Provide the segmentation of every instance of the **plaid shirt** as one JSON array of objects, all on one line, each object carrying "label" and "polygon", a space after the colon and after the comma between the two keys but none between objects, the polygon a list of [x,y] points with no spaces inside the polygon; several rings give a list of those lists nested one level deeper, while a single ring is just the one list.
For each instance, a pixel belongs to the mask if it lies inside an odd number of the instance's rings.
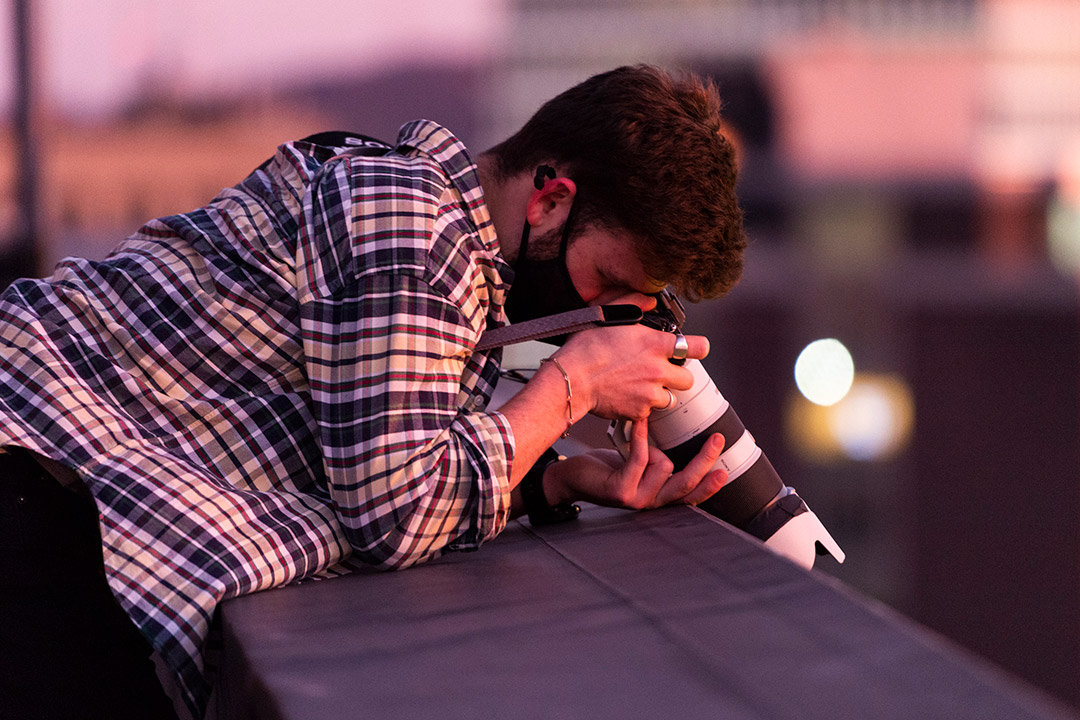
[{"label": "plaid shirt", "polygon": [[200,715],[209,696],[202,653],[216,604],[228,598],[332,571],[350,559],[385,568],[405,567],[451,549],[471,549],[500,533],[508,520],[513,436],[504,416],[483,410],[497,379],[499,357],[471,351],[487,324],[502,324],[508,269],[500,254],[474,166],[462,144],[441,126],[421,120],[402,127],[396,148],[362,137],[328,134],[286,145],[238,186],[225,190],[203,209],[150,222],[102,262],[67,260],[46,280],[19,280],[0,297],[0,443],[28,447],[76,469],[98,502],[108,582],[127,612],[175,671],[190,707]]}]

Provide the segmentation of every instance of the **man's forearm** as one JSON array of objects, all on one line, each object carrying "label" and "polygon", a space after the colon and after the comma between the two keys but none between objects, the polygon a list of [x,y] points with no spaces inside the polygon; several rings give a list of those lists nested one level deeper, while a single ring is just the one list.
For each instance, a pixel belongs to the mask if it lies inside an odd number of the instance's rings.
[{"label": "man's forearm", "polygon": [[[500,411],[509,423],[514,434],[515,448],[510,480],[510,487],[516,489],[525,475],[546,449],[550,447],[568,430],[572,416],[575,421],[588,412],[587,401],[574,390],[573,398],[568,396],[567,380],[552,362],[544,362],[526,386],[501,407]],[[570,377],[570,385],[574,389],[574,378]],[[519,500],[515,492],[515,504]]]}]

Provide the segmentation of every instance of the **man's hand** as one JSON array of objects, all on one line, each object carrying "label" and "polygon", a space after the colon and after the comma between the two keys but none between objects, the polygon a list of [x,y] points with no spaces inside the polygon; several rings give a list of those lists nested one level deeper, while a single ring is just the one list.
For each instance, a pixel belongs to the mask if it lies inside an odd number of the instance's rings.
[{"label": "man's hand", "polygon": [[[515,487],[544,450],[552,445],[571,423],[590,413],[608,419],[623,419],[642,423],[652,410],[666,406],[672,400],[668,390],[687,390],[693,386],[693,374],[687,369],[670,362],[677,336],[641,325],[594,328],[575,333],[555,355],[559,363],[543,363],[526,386],[498,409],[511,425],[515,441],[515,452],[510,481],[511,487]],[[686,336],[689,358],[701,358],[708,354],[709,342],[704,336]],[[602,453],[593,457],[599,464],[583,475],[591,480],[604,467],[622,466],[621,458],[609,456],[606,462]],[[644,442],[635,455],[640,480],[650,463],[650,454]],[[608,483],[621,489],[624,484],[621,478],[613,478]],[[675,482],[685,481],[685,475],[678,473]],[[653,483],[656,471],[652,471],[647,480]],[[606,497],[608,492],[600,489],[597,496]]]},{"label": "man's hand", "polygon": [[[692,387],[693,377],[690,371],[670,362],[677,336],[642,325],[595,328],[575,333],[556,355],[573,381],[576,404],[575,418],[588,412],[606,419],[644,420],[652,409],[665,406],[671,399],[666,389],[687,390]],[[705,336],[687,335],[688,358],[703,358],[709,353],[709,341]]]},{"label": "man's hand", "polygon": [[600,505],[636,509],[648,509],[676,503],[695,505],[714,495],[728,479],[725,470],[711,470],[723,449],[723,437],[718,434],[711,436],[696,457],[680,472],[672,474],[672,462],[658,449],[647,444],[647,419],[633,423],[628,458],[625,462],[616,450],[595,450],[552,464],[544,474],[545,495],[552,504],[582,500]]}]

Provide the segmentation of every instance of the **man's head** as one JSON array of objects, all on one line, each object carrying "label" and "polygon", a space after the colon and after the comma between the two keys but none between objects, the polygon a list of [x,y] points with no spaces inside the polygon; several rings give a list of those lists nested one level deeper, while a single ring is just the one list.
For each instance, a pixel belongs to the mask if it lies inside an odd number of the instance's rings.
[{"label": "man's head", "polygon": [[733,145],[722,134],[719,96],[714,86],[692,75],[676,76],[650,66],[622,67],[593,77],[549,100],[518,132],[486,153],[495,159],[495,169],[502,178],[533,172],[542,164],[551,165],[559,175],[574,180],[574,236],[587,227],[604,227],[629,235],[649,275],[692,299],[720,296],[730,290],[740,277],[745,239],[741,212],[735,195],[736,169]]}]

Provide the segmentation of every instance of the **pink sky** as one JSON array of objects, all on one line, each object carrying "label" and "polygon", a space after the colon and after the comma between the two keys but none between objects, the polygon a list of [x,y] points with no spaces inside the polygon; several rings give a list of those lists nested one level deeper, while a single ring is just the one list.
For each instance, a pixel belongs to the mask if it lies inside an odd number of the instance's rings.
[{"label": "pink sky", "polygon": [[[147,82],[165,82],[182,92],[226,93],[235,88],[272,85],[275,79],[293,79],[313,73],[361,72],[369,68],[413,59],[459,61],[493,52],[506,24],[505,0],[455,0],[451,6],[420,0],[183,0],[31,0],[35,17],[39,88],[50,104],[63,112],[96,115],[109,112]],[[0,36],[5,40],[0,58],[0,106],[7,113],[13,94],[13,41],[11,5],[8,1],[0,18]]]}]

